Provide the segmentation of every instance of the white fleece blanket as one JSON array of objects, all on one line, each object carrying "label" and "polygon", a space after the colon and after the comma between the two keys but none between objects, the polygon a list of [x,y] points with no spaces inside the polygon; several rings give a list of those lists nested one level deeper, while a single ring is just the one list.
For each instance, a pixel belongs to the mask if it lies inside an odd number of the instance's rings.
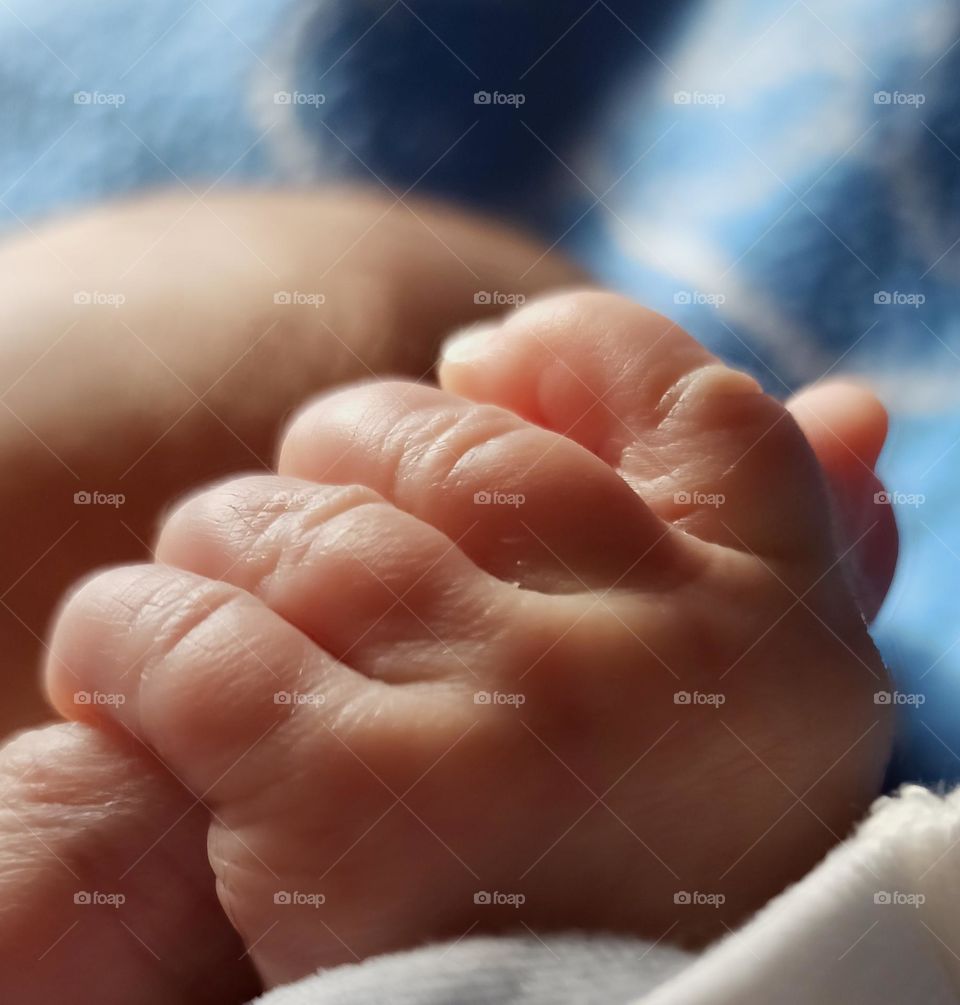
[{"label": "white fleece blanket", "polygon": [[821,1005],[946,1005],[960,1002],[960,788],[945,796],[912,785],[878,801],[855,835],[832,851],[817,868],[766,906],[748,924],[696,957],[670,947],[628,939],[582,936],[469,939],[378,958],[321,973],[257,999],[263,1005],[455,1005],[510,1003],[517,1005]]}]

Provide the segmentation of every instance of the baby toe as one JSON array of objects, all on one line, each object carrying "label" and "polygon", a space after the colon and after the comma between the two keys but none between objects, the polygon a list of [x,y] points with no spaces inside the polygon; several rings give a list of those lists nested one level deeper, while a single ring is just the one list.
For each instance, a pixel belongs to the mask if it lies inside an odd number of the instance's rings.
[{"label": "baby toe", "polygon": [[632,583],[652,581],[677,564],[672,541],[665,527],[610,468],[568,438],[536,426],[503,409],[469,402],[451,393],[422,385],[385,382],[349,388],[313,402],[296,418],[286,436],[280,456],[281,474],[341,485],[356,483],[369,486],[401,509],[438,528],[481,568],[501,579],[544,592],[573,592],[611,584],[629,576]]},{"label": "baby toe", "polygon": [[325,653],[251,595],[232,586],[159,565],[118,567],[88,579],[67,601],[53,630],[46,669],[47,690],[56,709],[67,718],[96,723],[152,748],[193,792],[220,800],[270,781],[270,758],[264,754],[290,744],[292,734],[307,729],[302,716],[292,716],[291,705],[276,696],[297,692],[321,697],[330,714],[342,713],[357,698],[363,678]]},{"label": "baby toe", "polygon": [[588,292],[559,295],[529,306],[508,317],[501,327],[465,333],[447,344],[440,370],[441,385],[473,400],[501,405],[539,424],[573,438],[622,473],[658,515],[707,540],[767,554],[808,553],[813,532],[826,525],[819,473],[808,445],[788,412],[747,375],[728,368],[670,320],[614,294]]},{"label": "baby toe", "polygon": [[478,569],[449,538],[435,528],[394,507],[369,487],[356,485],[322,485],[283,477],[249,476],[205,490],[182,503],[161,531],[156,554],[161,561],[238,586],[253,594],[332,655],[369,677],[395,683],[443,677],[476,676],[475,665],[484,666],[491,657],[488,644],[500,638],[516,600],[502,583]]}]

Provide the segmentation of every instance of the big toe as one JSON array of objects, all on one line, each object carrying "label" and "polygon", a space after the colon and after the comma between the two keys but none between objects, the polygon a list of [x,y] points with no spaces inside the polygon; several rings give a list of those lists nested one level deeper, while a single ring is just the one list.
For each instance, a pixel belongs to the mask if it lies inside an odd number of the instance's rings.
[{"label": "big toe", "polygon": [[62,1001],[85,1003],[243,1002],[256,992],[257,983],[239,942],[217,902],[214,880],[206,855],[207,813],[168,773],[113,738],[82,724],[59,724],[21,734],[0,749],[0,1000],[24,1003]]},{"label": "big toe", "polygon": [[469,331],[447,343],[440,369],[441,384],[465,397],[506,407],[531,421],[573,438],[613,466],[640,494],[657,515],[706,540],[771,556],[810,556],[815,540],[826,541],[826,503],[814,456],[788,410],[763,392],[752,377],[728,368],[670,320],[616,295],[583,291],[547,298],[509,316],[501,326]]}]

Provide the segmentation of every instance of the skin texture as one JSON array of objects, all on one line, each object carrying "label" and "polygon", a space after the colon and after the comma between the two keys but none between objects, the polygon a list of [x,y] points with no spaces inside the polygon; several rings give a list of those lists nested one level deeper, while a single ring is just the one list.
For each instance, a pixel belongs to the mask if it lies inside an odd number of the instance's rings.
[{"label": "skin texture", "polygon": [[[0,644],[5,656],[0,735],[50,717],[37,682],[44,635],[54,606],[64,588],[99,564],[147,558],[159,515],[180,493],[229,471],[266,469],[282,422],[309,395],[341,381],[387,372],[418,377],[430,369],[440,340],[451,330],[498,309],[475,301],[480,292],[500,291],[526,296],[582,278],[574,268],[514,232],[446,208],[410,200],[404,206],[357,189],[307,192],[210,194],[201,202],[175,194],[118,204],[44,225],[0,247],[0,457],[4,471],[18,473],[0,483],[4,581],[0,590]],[[78,491],[123,495],[123,505],[75,505]],[[274,303],[283,293],[312,295],[313,302]]]},{"label": "skin texture", "polygon": [[[872,699],[887,684],[840,560],[821,468],[792,415],[743,376],[723,367],[669,321],[611,295],[577,294],[549,300],[515,314],[501,327],[450,347],[440,371],[442,390],[390,381],[338,391],[301,411],[284,438],[277,475],[230,480],[185,502],[160,533],[158,564],[117,568],[88,581],[67,603],[52,639],[47,683],[61,713],[137,736],[213,809],[208,847],[221,902],[268,986],[329,965],[439,937],[511,927],[611,929],[696,942],[719,935],[803,872],[848,831],[878,790],[890,744],[889,710]],[[484,893],[507,895],[508,903],[484,903]],[[77,702],[78,690],[106,700]]]},{"label": "skin texture", "polygon": [[78,1002],[217,1005],[245,1002],[257,992],[258,982],[237,935],[226,922],[218,902],[205,851],[208,813],[164,768],[130,744],[81,724],[61,724],[28,731],[0,748],[0,972],[4,1002]]}]

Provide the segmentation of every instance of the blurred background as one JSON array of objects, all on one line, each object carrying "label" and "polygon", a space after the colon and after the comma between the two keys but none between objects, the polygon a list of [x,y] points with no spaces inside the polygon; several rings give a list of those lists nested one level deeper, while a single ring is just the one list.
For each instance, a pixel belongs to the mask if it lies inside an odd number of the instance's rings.
[{"label": "blurred background", "polygon": [[[869,380],[892,412],[892,433],[880,465],[901,530],[902,556],[895,584],[873,631],[903,695],[901,742],[891,778],[960,779],[960,523],[955,516],[960,474],[960,7],[944,0],[705,0],[668,4],[626,0],[185,0],[2,0],[0,15],[0,221],[9,239],[35,233],[49,217],[148,189],[170,188],[193,200],[237,186],[310,186],[334,180],[358,180],[399,202],[413,196],[440,196],[528,229],[611,285],[676,319],[715,351],[754,373],[779,397],[827,375],[854,374]],[[513,290],[491,291],[508,302]]]}]

